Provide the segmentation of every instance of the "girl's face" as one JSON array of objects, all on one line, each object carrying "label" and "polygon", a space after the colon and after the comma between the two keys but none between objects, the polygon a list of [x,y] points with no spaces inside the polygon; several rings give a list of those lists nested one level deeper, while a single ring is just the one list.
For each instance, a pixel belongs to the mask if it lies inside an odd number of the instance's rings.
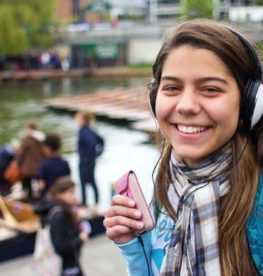
[{"label": "girl's face", "polygon": [[214,152],[229,141],[236,131],[238,124],[240,108],[240,92],[236,81],[224,63],[212,52],[206,49],[195,48],[188,45],[183,45],[171,51],[164,64],[160,83],[157,94],[156,103],[156,116],[162,133],[172,146],[175,154],[178,158],[190,165],[197,163],[210,154]]},{"label": "girl's face", "polygon": [[57,198],[61,201],[69,205],[73,206],[77,204],[77,199],[75,195],[75,190],[74,188],[70,188],[65,191],[57,195]]}]

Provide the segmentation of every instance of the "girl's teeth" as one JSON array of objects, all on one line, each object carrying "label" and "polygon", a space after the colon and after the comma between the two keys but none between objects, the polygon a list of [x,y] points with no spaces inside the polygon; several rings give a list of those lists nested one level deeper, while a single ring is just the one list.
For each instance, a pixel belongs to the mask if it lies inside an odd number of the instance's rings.
[{"label": "girl's teeth", "polygon": [[177,129],[181,132],[189,134],[195,133],[199,133],[205,130],[205,128],[203,127],[197,127],[187,126],[177,125]]}]

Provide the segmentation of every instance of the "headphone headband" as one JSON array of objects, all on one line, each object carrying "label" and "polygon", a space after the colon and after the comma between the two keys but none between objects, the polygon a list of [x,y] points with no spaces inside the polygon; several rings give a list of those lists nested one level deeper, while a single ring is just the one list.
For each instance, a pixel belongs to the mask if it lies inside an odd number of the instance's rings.
[{"label": "headphone headband", "polygon": [[252,57],[255,62],[256,68],[255,72],[253,74],[254,77],[253,80],[260,81],[261,83],[262,79],[262,74],[263,76],[262,70],[261,63],[257,54],[254,48],[245,36],[236,30],[228,26],[225,27],[231,31],[231,32],[237,36],[243,45],[246,49],[249,56]]}]

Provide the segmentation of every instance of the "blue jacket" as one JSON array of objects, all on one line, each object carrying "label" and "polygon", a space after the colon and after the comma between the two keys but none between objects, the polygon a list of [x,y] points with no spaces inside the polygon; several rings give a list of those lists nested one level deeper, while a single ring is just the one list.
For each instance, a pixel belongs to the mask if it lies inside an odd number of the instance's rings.
[{"label": "blue jacket", "polygon": [[172,231],[174,227],[174,223],[172,219],[164,213],[160,213],[154,229],[141,235],[141,240],[140,238],[136,238],[125,244],[120,244],[118,245],[122,252],[127,262],[129,275],[134,276],[155,276],[160,275],[161,266],[165,255],[165,249],[169,244],[171,239]]},{"label": "blue jacket", "polygon": [[[130,276],[159,276],[165,253],[165,249],[169,242],[171,237],[173,226],[173,222],[171,218],[161,213],[158,218],[157,224],[153,230],[145,233],[139,238],[135,238],[127,243],[118,245],[127,262],[128,272]],[[263,176],[261,176],[259,184],[255,204],[247,225],[247,235],[252,256],[253,259],[259,274],[263,276]]]},{"label": "blue jacket", "polygon": [[259,275],[263,275],[263,176],[261,176],[257,191],[255,203],[250,217],[248,222],[247,229],[247,235],[250,249],[254,262],[256,265]]},{"label": "blue jacket", "polygon": [[85,161],[83,160],[90,161],[94,161],[98,155],[102,153],[104,145],[104,140],[97,133],[87,126],[83,126],[79,131],[78,138],[78,151],[80,159],[80,162]]}]

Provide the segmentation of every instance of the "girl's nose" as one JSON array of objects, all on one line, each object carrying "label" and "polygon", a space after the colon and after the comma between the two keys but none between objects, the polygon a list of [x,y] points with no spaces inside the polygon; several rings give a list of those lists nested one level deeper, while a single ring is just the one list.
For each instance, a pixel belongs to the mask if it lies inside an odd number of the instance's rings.
[{"label": "girl's nose", "polygon": [[181,94],[178,98],[178,101],[176,107],[177,112],[183,114],[197,114],[200,110],[200,105],[198,96],[192,88],[187,88],[183,90]]}]

